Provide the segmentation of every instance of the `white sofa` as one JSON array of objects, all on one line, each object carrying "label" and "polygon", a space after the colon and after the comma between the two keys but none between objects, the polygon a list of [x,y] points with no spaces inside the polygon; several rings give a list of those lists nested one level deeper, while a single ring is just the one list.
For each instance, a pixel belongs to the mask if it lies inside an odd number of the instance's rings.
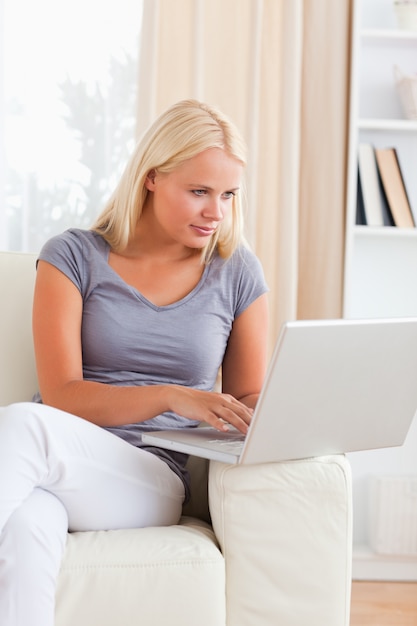
[{"label": "white sofa", "polygon": [[[101,532],[70,533],[57,591],[56,626],[349,626],[351,576],[351,478],[349,465],[343,454],[291,462],[250,466],[231,466],[190,458],[193,495],[178,526]],[[17,253],[0,253],[0,405],[30,399],[37,386],[31,335],[31,305],[35,272],[35,256]]]}]

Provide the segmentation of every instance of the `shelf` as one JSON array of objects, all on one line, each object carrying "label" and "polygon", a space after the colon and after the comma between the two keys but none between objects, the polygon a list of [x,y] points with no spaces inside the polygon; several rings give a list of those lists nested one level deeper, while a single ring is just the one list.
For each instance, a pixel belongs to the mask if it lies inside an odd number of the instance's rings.
[{"label": "shelf", "polygon": [[[395,147],[398,153],[414,218],[417,224],[417,177],[415,173],[417,158],[417,119],[406,119],[393,67],[398,66],[407,76],[417,71],[417,32],[398,28],[392,0],[353,0],[354,15],[353,20],[351,78],[350,88],[351,100],[350,111],[344,278],[343,317],[370,319],[415,317],[417,313],[417,228],[357,226],[358,144],[369,143],[376,148]],[[417,556],[381,554],[373,551],[370,545],[358,545],[367,542],[370,534],[369,482],[372,477],[404,473],[417,475],[417,421],[408,436],[408,442],[399,449],[386,449],[350,455],[353,480],[353,576],[354,580],[392,580],[417,581]]]},{"label": "shelf", "polygon": [[417,31],[412,31],[396,29],[364,29],[360,32],[360,36],[364,39],[383,40],[399,40],[397,41],[405,40],[410,41],[414,40],[417,42]]},{"label": "shelf", "polygon": [[355,225],[354,230],[354,236],[366,238],[389,238],[393,239],[398,238],[417,238],[417,228],[401,228],[388,226],[374,227],[363,225]]},{"label": "shelf", "polygon": [[389,119],[367,118],[358,119],[358,123],[357,125],[359,130],[389,131],[396,132],[417,132],[417,120],[399,119]]}]

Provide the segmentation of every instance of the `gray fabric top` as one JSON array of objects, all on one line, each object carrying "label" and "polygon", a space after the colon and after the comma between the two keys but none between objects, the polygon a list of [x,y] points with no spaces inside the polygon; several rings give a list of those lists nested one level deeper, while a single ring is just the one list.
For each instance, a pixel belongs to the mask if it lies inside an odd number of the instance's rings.
[{"label": "gray fabric top", "polygon": [[[65,274],[79,290],[83,299],[82,336],[84,379],[121,386],[164,384],[177,384],[204,390],[213,390],[234,319],[267,289],[260,261],[250,250],[242,247],[227,261],[217,256],[207,265],[197,286],[185,298],[166,306],[157,306],[150,302],[137,290],[125,282],[108,264],[109,245],[99,234],[87,230],[71,229],[49,240],[42,249],[39,258],[52,264]],[[145,448],[161,457],[184,481],[187,498],[189,494],[189,479],[184,467],[187,459],[185,455],[144,446],[141,441],[141,431],[191,426],[199,423],[169,412],[146,421],[107,429],[134,445]],[[35,399],[41,401],[39,394]]]}]

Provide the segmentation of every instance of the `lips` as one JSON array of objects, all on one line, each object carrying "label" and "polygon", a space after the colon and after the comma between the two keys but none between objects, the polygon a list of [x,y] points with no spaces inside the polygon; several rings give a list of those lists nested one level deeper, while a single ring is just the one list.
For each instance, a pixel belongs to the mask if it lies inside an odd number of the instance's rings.
[{"label": "lips", "polygon": [[210,236],[216,231],[216,227],[206,227],[195,225],[191,225],[191,227],[194,231],[194,232],[200,236]]}]

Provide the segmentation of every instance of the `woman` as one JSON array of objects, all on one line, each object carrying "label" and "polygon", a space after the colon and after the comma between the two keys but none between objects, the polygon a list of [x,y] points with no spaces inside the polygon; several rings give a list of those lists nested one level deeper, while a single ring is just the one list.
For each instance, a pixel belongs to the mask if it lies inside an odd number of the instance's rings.
[{"label": "woman", "polygon": [[[142,445],[142,431],[207,423],[222,431],[232,425],[245,434],[263,381],[266,365],[267,289],[259,262],[244,244],[240,198],[245,158],[244,144],[233,125],[216,109],[190,99],[174,105],[154,123],[137,147],[116,190],[90,231],[72,229],[48,241],[39,255],[33,311],[33,328],[40,393],[33,403],[20,403],[2,409],[0,416],[0,623],[10,626],[53,626],[55,584],[68,531],[167,525],[177,523],[190,488],[183,455]],[[222,393],[213,391],[219,367],[222,371]]]}]

